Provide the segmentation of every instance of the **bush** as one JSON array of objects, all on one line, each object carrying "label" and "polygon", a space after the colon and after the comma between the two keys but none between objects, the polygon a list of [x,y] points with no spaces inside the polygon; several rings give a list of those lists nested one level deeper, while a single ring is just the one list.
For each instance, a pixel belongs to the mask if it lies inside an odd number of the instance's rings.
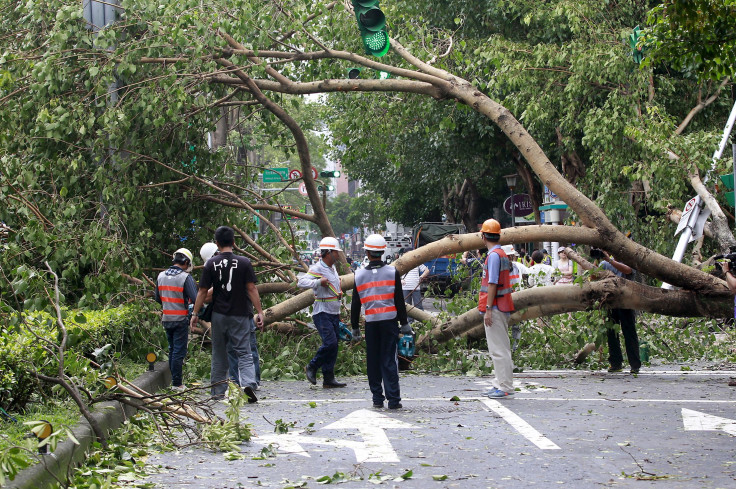
[{"label": "bush", "polygon": [[[68,333],[65,367],[67,375],[71,377],[97,377],[100,373],[92,368],[88,358],[103,364],[102,358],[116,360],[127,357],[140,360],[148,351],[161,351],[166,343],[165,336],[160,330],[159,320],[149,309],[148,304],[122,306],[103,310],[73,311],[64,311],[64,323]],[[5,316],[6,324],[0,336],[0,406],[9,411],[22,410],[36,391],[52,396],[51,386],[40,384],[35,377],[35,371],[52,376],[58,373],[58,362],[52,353],[58,351],[59,333],[56,326],[56,318],[45,312],[34,312],[24,315],[23,322],[17,314]]]}]

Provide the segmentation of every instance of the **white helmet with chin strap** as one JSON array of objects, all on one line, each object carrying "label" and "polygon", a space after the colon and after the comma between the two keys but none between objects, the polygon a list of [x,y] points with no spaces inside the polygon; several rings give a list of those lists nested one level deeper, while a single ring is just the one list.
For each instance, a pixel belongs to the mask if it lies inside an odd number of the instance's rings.
[{"label": "white helmet with chin strap", "polygon": [[174,263],[185,265],[186,264],[185,260],[189,261],[188,262],[188,267],[186,270],[187,272],[191,272],[193,265],[193,255],[188,249],[184,248],[178,248],[173,254],[173,259]]},{"label": "white helmet with chin strap", "polygon": [[331,250],[342,251],[342,250],[337,239],[333,237],[325,237],[320,241],[319,246],[319,250]]},{"label": "white helmet with chin strap", "polygon": [[385,252],[387,245],[386,240],[381,235],[377,234],[372,234],[367,237],[364,244],[364,249],[369,251],[380,252]]},{"label": "white helmet with chin strap", "polygon": [[217,244],[210,242],[203,244],[200,250],[200,255],[204,263],[213,256],[218,250]]}]

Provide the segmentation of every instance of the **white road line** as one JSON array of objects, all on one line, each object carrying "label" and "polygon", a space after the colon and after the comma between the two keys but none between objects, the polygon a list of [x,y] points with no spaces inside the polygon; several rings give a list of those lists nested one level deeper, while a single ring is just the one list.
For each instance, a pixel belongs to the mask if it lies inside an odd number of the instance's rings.
[{"label": "white road line", "polygon": [[558,450],[561,448],[540,433],[520,417],[497,401],[489,399],[482,399],[481,402],[491,410],[500,416],[516,430],[539,448],[545,450]]},{"label": "white road line", "polygon": [[[608,397],[594,398],[564,398],[542,397],[522,397],[514,396],[515,400],[534,401],[561,401],[584,402],[620,402],[649,403],[653,402],[660,403],[690,403],[732,404],[736,404],[736,400],[723,400],[701,399],[657,399],[635,398],[612,398]],[[481,399],[483,398],[463,398],[466,400]]]},{"label": "white road line", "polygon": [[[559,401],[582,402],[622,402],[645,403],[653,402],[662,403],[673,403],[736,404],[736,400],[692,399],[660,399],[638,398],[613,398],[609,397],[583,398],[543,397],[536,397],[515,395],[513,400],[509,402],[522,401]],[[299,399],[259,399],[258,404],[307,404],[311,402],[327,404],[368,403],[367,399],[333,399],[329,398]],[[446,403],[451,402],[449,397],[420,397],[416,398],[402,398],[402,402],[408,403],[425,401]],[[483,400],[488,399],[485,397],[459,397],[460,402]],[[411,404],[405,406],[407,410],[411,411]]]},{"label": "white road line", "polygon": [[[560,370],[540,371],[531,370],[513,374],[515,379],[532,378],[562,377],[581,376],[601,376],[617,378],[630,377],[630,373],[626,371],[615,373],[610,373],[605,370],[597,370],[593,371],[587,370]],[[717,377],[736,376],[736,371],[732,370],[716,370],[712,371],[706,370],[656,370],[644,369],[637,375],[642,376],[664,375],[667,376],[704,376]]]}]

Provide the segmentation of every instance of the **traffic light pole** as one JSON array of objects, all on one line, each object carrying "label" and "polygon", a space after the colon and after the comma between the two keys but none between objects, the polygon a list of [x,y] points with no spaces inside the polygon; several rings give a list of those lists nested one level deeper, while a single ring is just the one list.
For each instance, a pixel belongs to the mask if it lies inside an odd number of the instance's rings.
[{"label": "traffic light pole", "polygon": [[[700,196],[694,197],[694,206],[691,212],[684,212],[675,234],[676,235],[682,231],[678,244],[672,258],[674,261],[681,262],[688,244],[692,241],[699,238],[702,233],[703,226],[710,212],[702,203]],[[736,120],[736,102],[733,107],[724,130],[722,139],[712,158],[713,162],[711,169],[702,180],[705,184],[709,178],[709,174],[714,170],[717,162],[722,156]],[[734,173],[736,178],[736,146],[734,146]],[[670,289],[674,288],[669,284],[663,283],[661,288]],[[689,210],[687,204],[685,210]]]}]

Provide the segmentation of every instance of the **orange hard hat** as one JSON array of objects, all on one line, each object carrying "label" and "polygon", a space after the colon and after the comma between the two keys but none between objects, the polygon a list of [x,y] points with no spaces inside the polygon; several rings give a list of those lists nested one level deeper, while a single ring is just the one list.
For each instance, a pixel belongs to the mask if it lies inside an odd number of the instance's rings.
[{"label": "orange hard hat", "polygon": [[483,233],[496,234],[500,234],[501,230],[501,225],[497,220],[493,219],[488,219],[482,224],[481,231]]}]

